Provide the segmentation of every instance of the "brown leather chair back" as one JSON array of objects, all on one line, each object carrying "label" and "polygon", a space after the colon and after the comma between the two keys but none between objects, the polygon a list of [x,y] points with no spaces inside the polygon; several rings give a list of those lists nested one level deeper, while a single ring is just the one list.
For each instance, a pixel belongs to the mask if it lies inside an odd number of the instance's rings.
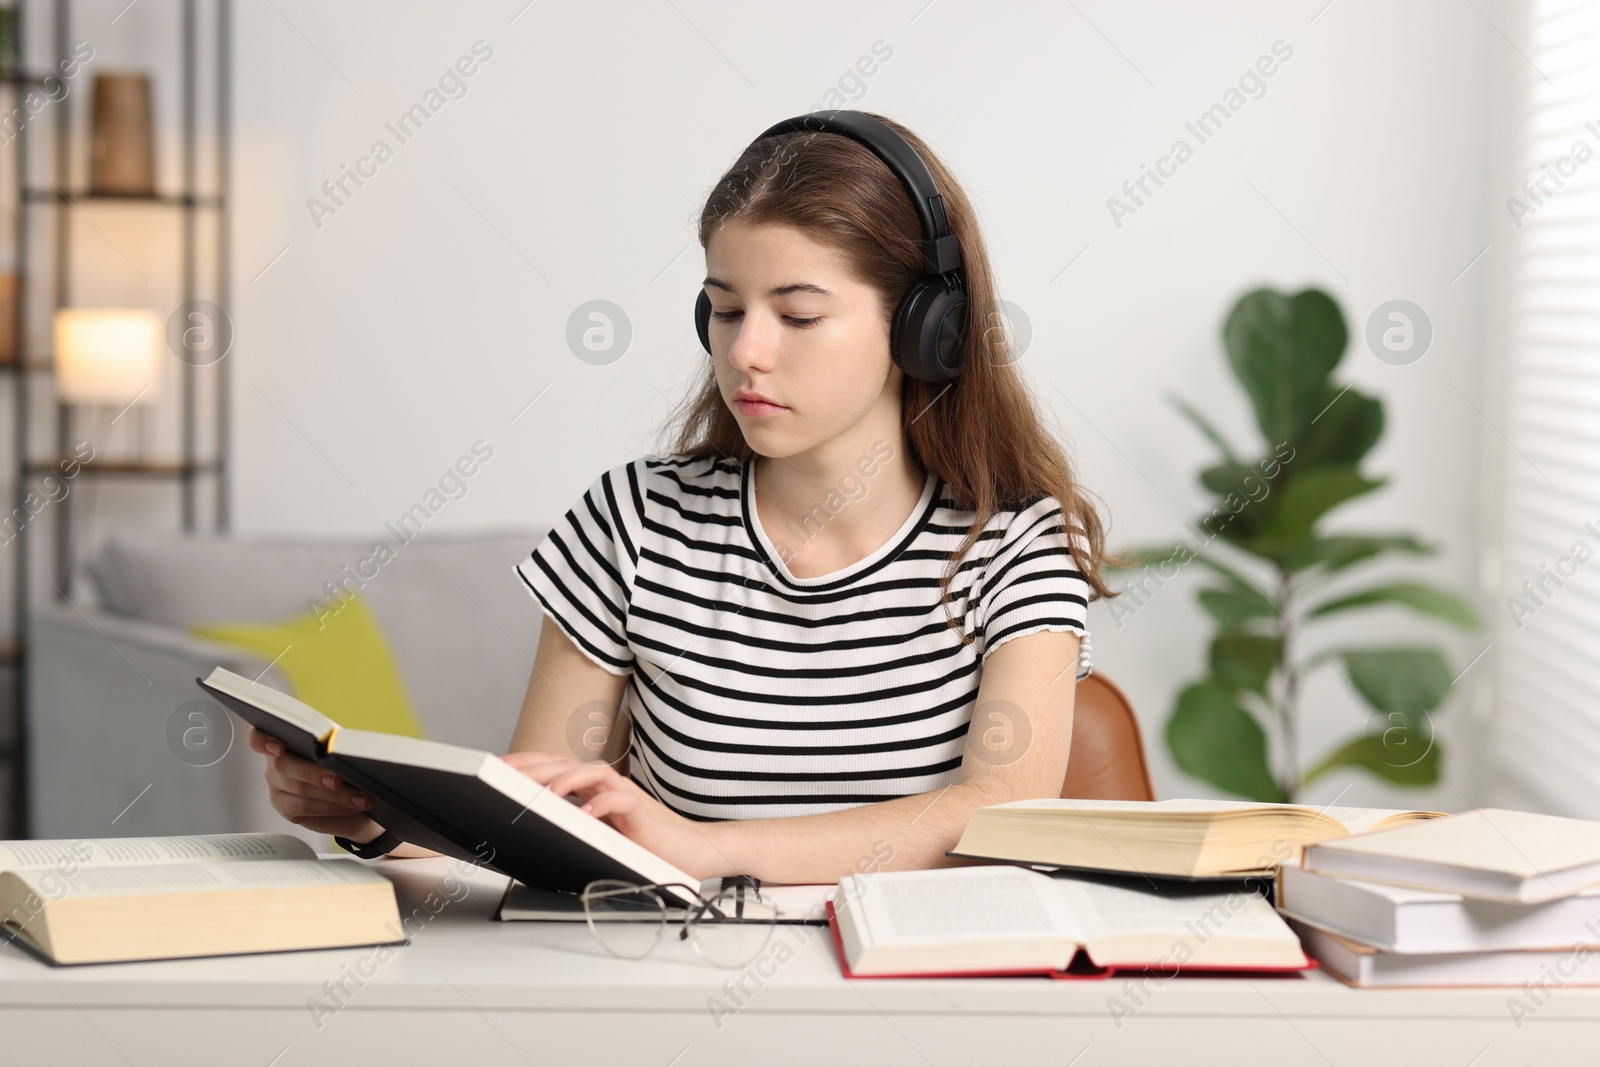
[{"label": "brown leather chair back", "polygon": [[[1140,730],[1132,706],[1122,690],[1098,672],[1076,683],[1073,732],[1068,767],[1060,794],[1065,799],[1155,800],[1155,796],[1145,756]],[[625,753],[615,765],[621,775],[628,775],[628,758]],[[626,746],[625,737],[614,740]],[[623,721],[624,732],[632,724]]]},{"label": "brown leather chair back", "polygon": [[1122,690],[1100,673],[1094,673],[1077,683],[1075,691],[1073,732],[1068,766],[1061,792],[1062,798],[1154,801],[1155,796],[1144,752],[1139,726],[1130,702]]}]

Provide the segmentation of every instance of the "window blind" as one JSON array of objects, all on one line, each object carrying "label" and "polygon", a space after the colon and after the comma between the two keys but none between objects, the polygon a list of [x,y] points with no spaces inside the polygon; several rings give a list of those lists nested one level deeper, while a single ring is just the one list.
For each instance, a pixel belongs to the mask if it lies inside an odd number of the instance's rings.
[{"label": "window blind", "polygon": [[1503,5],[1501,28],[1514,49],[1505,49],[1502,84],[1507,86],[1500,195],[1509,223],[1491,231],[1509,234],[1496,285],[1498,344],[1490,343],[1490,400],[1496,423],[1490,454],[1498,456],[1499,477],[1489,497],[1492,611],[1490,633],[1495,665],[1488,751],[1502,797],[1563,814],[1600,819],[1600,4],[1573,0],[1531,0]]}]

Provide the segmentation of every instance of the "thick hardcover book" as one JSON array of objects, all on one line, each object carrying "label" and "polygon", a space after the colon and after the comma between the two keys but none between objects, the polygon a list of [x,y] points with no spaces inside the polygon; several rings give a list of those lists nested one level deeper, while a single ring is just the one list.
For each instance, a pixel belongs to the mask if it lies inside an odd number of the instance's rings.
[{"label": "thick hardcover book", "polygon": [[372,797],[368,816],[404,840],[462,860],[487,866],[534,888],[579,892],[593,879],[618,879],[642,884],[685,885],[692,890],[669,892],[690,904],[699,881],[520,772],[496,754],[407,736],[344,728],[294,697],[220,667],[196,683],[240,718],[283,743],[287,751],[325,768]]},{"label": "thick hardcover book", "polygon": [[1123,801],[1053,798],[1016,801],[977,809],[949,856],[961,858],[1175,879],[1230,881],[1249,876],[1272,875],[1279,862],[1296,859],[1305,845],[1383,828],[1442,818],[1442,813],[1410,810],[1321,807],[1237,801],[1175,799],[1160,801]]},{"label": "thick hardcover book", "polygon": [[1286,863],[1279,868],[1275,902],[1281,914],[1382,951],[1400,954],[1478,953],[1491,951],[1562,950],[1579,943],[1600,944],[1600,887],[1545,902],[1519,903],[1471,898],[1460,893],[1429,890],[1318,873]]},{"label": "thick hardcover book", "polygon": [[0,927],[7,937],[55,964],[86,964],[395,943],[405,941],[392,882],[354,859],[322,859],[304,842],[289,834],[243,833],[139,838],[0,841]]},{"label": "thick hardcover book", "polygon": [[1600,953],[1592,945],[1576,944],[1561,948],[1452,952],[1398,953],[1385,951],[1307,922],[1289,918],[1309,954],[1321,962],[1323,970],[1347,984],[1362,988],[1403,988],[1504,987],[1531,1015],[1530,987],[1552,993],[1555,987],[1600,986]]},{"label": "thick hardcover book", "polygon": [[1524,904],[1556,900],[1600,885],[1600,822],[1506,809],[1481,808],[1421,824],[1392,828],[1335,841],[1325,841],[1306,849],[1300,865],[1305,869],[1340,876],[1461,894],[1466,897]]}]

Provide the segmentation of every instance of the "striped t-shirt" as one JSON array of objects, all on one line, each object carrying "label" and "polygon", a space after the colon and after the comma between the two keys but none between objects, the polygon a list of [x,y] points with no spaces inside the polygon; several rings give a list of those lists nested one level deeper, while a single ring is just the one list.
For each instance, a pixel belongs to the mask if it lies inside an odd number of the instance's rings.
[{"label": "striped t-shirt", "polygon": [[754,507],[753,466],[727,457],[645,456],[603,473],[515,570],[542,607],[588,658],[614,674],[630,676],[623,705],[631,719],[629,775],[670,809],[697,820],[811,815],[938,789],[956,782],[986,654],[1012,638],[1046,629],[1079,633],[1078,679],[1090,672],[1086,611],[1090,589],[1068,550],[1061,509],[1054,497],[993,515],[952,580],[949,612],[976,641],[966,645],[949,626],[938,583],[975,516],[953,508],[942,479],[930,471],[916,507],[886,543],[865,558],[824,576],[794,577],[777,546],[793,536],[768,537]]}]

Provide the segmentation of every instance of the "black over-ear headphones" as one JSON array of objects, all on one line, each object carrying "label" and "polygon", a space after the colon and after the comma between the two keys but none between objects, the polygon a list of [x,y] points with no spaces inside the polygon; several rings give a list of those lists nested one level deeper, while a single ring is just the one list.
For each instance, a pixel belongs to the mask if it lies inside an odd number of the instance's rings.
[{"label": "black over-ear headphones", "polygon": [[[884,123],[861,112],[849,110],[818,111],[782,121],[763,132],[756,140],[790,132],[823,132],[849,137],[868,148],[889,167],[909,193],[922,229],[923,278],[905,294],[892,317],[890,347],[895,364],[912,377],[937,384],[955,380],[962,373],[967,301],[962,256],[957,238],[952,234],[941,197],[923,160],[906,140]],[[695,309],[696,328],[703,347],[710,353],[709,330],[712,302],[702,288]]]}]

